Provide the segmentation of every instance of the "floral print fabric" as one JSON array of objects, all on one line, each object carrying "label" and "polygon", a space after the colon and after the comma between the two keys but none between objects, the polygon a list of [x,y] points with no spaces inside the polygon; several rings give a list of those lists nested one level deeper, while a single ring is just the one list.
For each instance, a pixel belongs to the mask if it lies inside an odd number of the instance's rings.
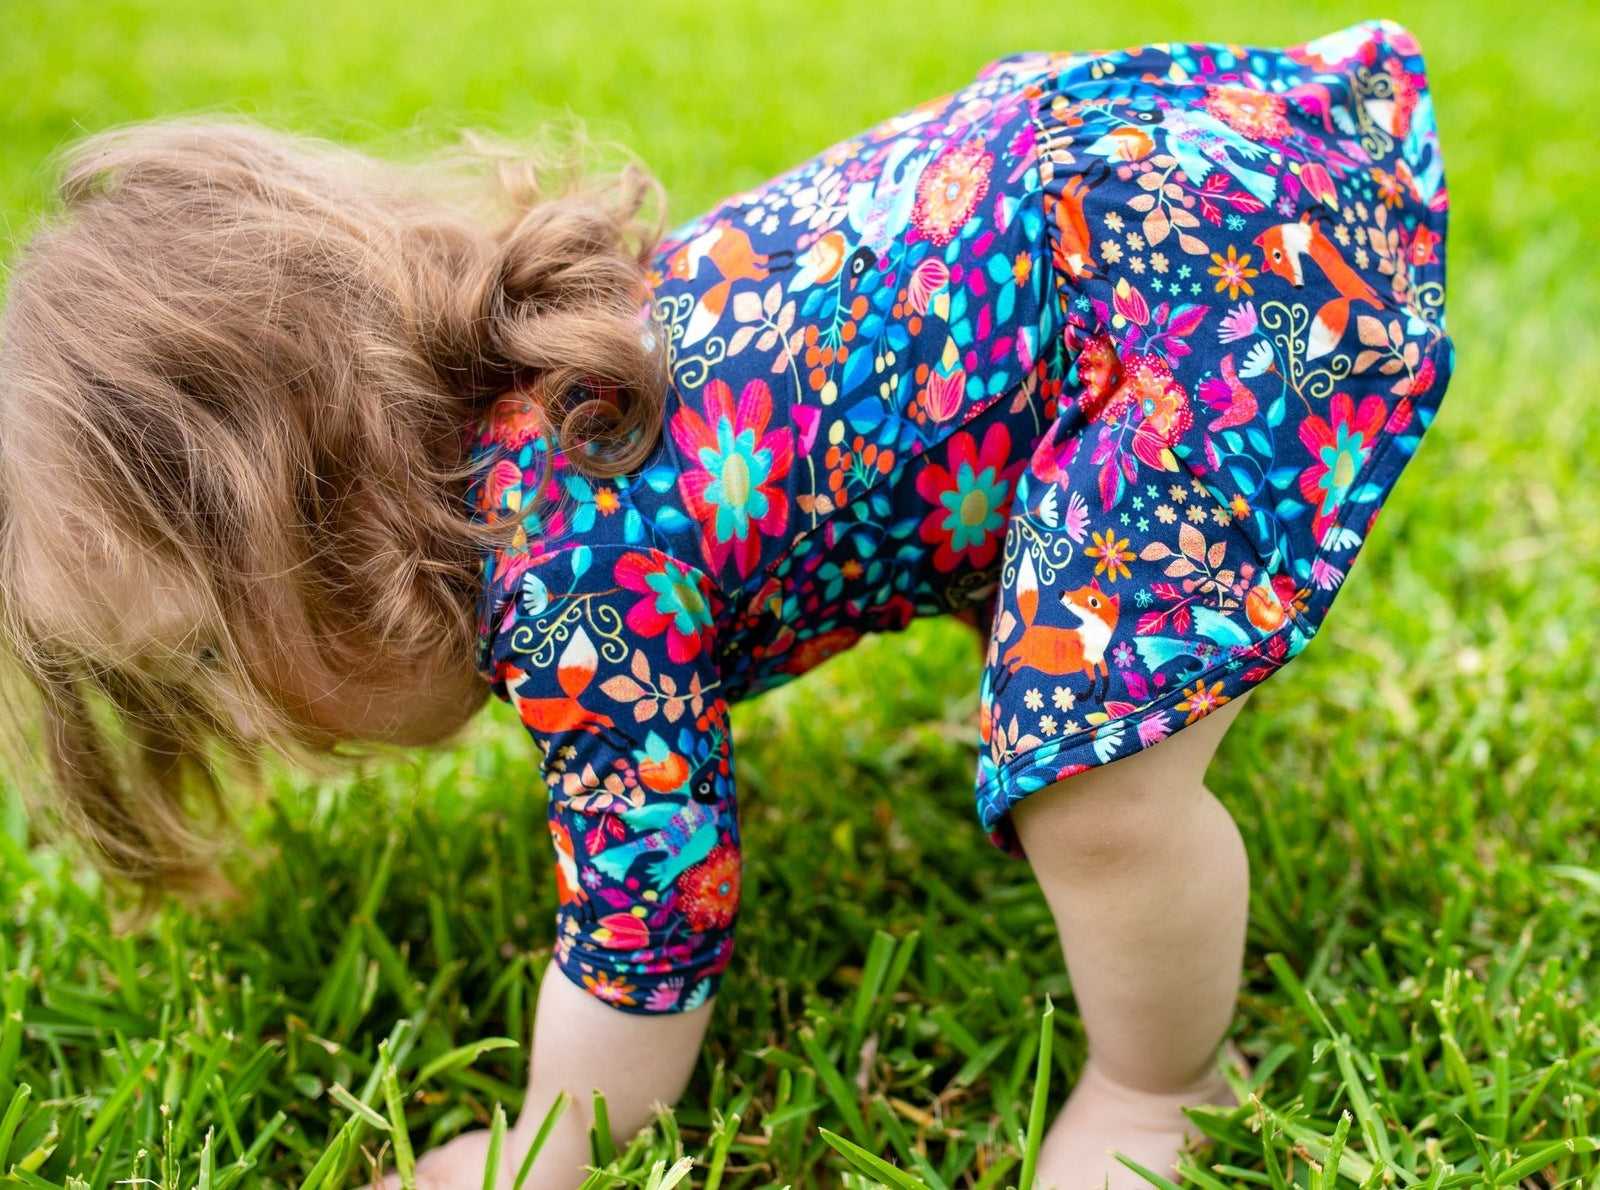
[{"label": "floral print fabric", "polygon": [[470,496],[478,516],[519,521],[516,537],[487,559],[479,665],[542,746],[561,901],[555,960],[575,982],[628,1012],[681,1011],[706,1001],[729,960],[739,892],[739,841],[726,706],[803,673],[873,631],[900,629],[920,614],[976,613],[990,632],[977,792],[979,817],[996,842],[1016,852],[1007,811],[1032,790],[1161,741],[1275,672],[1315,634],[1380,506],[1443,397],[1452,357],[1443,322],[1445,192],[1430,101],[1415,41],[1396,25],[1372,22],[1287,50],[1173,44],[1105,54],[1021,54],[989,65],[969,87],[901,114],[680,228],[658,250],[651,327],[668,346],[673,385],[661,444],[638,474],[604,482],[582,477],[511,401],[478,426],[481,475]]}]

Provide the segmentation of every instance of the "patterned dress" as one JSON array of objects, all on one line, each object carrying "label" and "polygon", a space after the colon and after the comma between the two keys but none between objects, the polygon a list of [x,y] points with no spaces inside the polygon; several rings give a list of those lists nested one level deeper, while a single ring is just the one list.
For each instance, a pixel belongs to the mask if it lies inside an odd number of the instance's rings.
[{"label": "patterned dress", "polygon": [[577,983],[625,1011],[687,1010],[710,998],[730,957],[741,875],[727,704],[795,678],[870,632],[902,629],[916,616],[974,611],[990,633],[976,796],[982,826],[1014,853],[1008,810],[1035,789],[1154,744],[1267,678],[1304,647],[1324,619],[1375,516],[1441,401],[1453,359],[1443,320],[1446,197],[1432,108],[1415,39],[1393,23],[1368,23],[1287,50],[1179,43],[1101,54],[1020,54],[989,64],[967,88],[899,114],[676,230],[655,259],[652,332],[665,341],[672,383],[661,442],[642,470],[618,480],[587,479],[548,443],[531,414],[506,401],[477,429],[480,476],[470,495],[476,516],[521,521],[517,539],[487,559],[479,667],[541,745],[561,895],[555,961]]}]

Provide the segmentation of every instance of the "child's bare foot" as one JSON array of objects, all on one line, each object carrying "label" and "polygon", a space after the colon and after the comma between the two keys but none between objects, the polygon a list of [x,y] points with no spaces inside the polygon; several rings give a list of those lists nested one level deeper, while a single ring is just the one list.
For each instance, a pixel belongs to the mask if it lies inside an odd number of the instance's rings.
[{"label": "child's bare foot", "polygon": [[1171,1179],[1180,1152],[1197,1133],[1181,1109],[1202,1104],[1235,1104],[1236,1098],[1220,1073],[1212,1073],[1181,1092],[1160,1094],[1139,1091],[1114,1082],[1092,1064],[1087,1066],[1045,1141],[1041,1154],[1038,1184],[1041,1190],[1148,1190],[1148,1182],[1115,1158],[1117,1153]]},{"label": "child's bare foot", "polygon": [[[480,1190],[483,1184],[490,1134],[488,1130],[480,1129],[460,1135],[445,1144],[421,1154],[416,1161],[416,1190]],[[402,1190],[399,1173],[391,1171],[371,1190]]]}]

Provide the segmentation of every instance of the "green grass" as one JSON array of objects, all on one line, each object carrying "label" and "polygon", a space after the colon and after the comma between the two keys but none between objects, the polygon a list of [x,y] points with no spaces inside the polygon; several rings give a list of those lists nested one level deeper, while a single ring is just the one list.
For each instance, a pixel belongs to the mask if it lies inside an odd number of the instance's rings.
[{"label": "green grass", "polygon": [[[1600,591],[1600,297],[1596,284],[1600,32],[1584,4],[1401,3],[1384,12],[1343,3],[1098,6],[880,0],[876,3],[452,4],[8,1],[0,69],[0,206],[12,236],[24,235],[47,193],[37,165],[62,140],[113,122],[199,108],[242,112],[375,146],[441,142],[461,122],[520,133],[569,108],[659,170],[682,217],[907,104],[958,85],[988,58],[1019,48],[1081,48],[1181,37],[1285,43],[1371,15],[1395,15],[1419,33],[1429,57],[1453,194],[1450,319],[1462,363],[1441,418],[1403,480],[1327,629],[1303,659],[1262,689],[1223,746],[1210,781],[1238,817],[1254,863],[1252,924],[1236,1038],[1257,1066],[1246,1106],[1200,1118],[1216,1146],[1190,1165],[1200,1187],[1592,1186],[1600,1121],[1600,970],[1591,941],[1600,912],[1600,668],[1594,659]],[[252,897],[205,912],[168,907],[141,933],[118,935],[94,879],[31,837],[9,799],[0,831],[0,998],[0,1169],[28,1185],[347,1186],[392,1156],[397,1112],[417,1150],[518,1106],[526,1052],[519,1046],[442,1056],[486,1037],[526,1041],[536,981],[548,960],[553,893],[531,748],[508,715],[490,713],[459,748],[333,782],[285,781],[278,804],[251,817]],[[597,1186],[1005,1186],[1019,1179],[1041,1065],[1054,1108],[1082,1063],[1083,1041],[1045,907],[1027,872],[989,847],[970,813],[976,655],[957,625],[926,624],[901,639],[881,639],[735,714],[749,867],[739,950],[685,1105],[612,1159]],[[909,1173],[848,1172],[865,1151]]]}]

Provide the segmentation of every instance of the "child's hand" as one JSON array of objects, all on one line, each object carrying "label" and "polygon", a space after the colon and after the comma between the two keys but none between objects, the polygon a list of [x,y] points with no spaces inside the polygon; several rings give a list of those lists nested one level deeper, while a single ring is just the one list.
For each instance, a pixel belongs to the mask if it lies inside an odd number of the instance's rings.
[{"label": "child's hand", "polygon": [[[615,1011],[551,966],[541,981],[528,1091],[516,1124],[506,1132],[497,1186],[508,1190],[558,1097],[572,1096],[545,1140],[523,1186],[540,1190],[576,1190],[586,1179],[592,1157],[589,1132],[594,1122],[590,1106],[597,1091],[606,1097],[614,1137],[628,1140],[656,1114],[660,1104],[676,1102],[688,1082],[711,1011],[711,1002],[684,1013],[635,1015]],[[417,1157],[417,1190],[482,1190],[490,1132],[478,1129]],[[399,1176],[391,1171],[370,1190],[401,1190]]]},{"label": "child's hand", "polygon": [[[421,1155],[416,1162],[415,1179],[417,1190],[482,1190],[490,1133],[486,1128],[462,1134],[445,1144]],[[371,1190],[402,1190],[398,1172],[391,1172],[373,1186]]]}]

